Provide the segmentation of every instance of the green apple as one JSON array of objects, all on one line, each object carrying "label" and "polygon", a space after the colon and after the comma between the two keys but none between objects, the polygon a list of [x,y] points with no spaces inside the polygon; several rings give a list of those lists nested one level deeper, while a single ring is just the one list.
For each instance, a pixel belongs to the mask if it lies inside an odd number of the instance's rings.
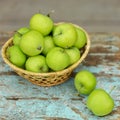
[{"label": "green apple", "polygon": [[85,45],[87,41],[86,35],[84,31],[81,29],[77,27],[76,26],[77,36],[78,36],[76,41],[74,45],[76,47],[79,49],[85,46]]},{"label": "green apple", "polygon": [[44,73],[49,71],[49,70],[48,66],[47,66],[45,57],[41,55],[36,55],[38,56],[33,56],[28,58],[25,65],[26,70],[34,72],[36,72],[39,73],[37,72]]},{"label": "green apple", "polygon": [[19,67],[24,67],[24,65],[26,61],[26,56],[21,50],[19,46],[15,45],[14,45],[10,47],[9,46],[6,53],[8,58],[10,61],[10,62]]},{"label": "green apple", "polygon": [[64,69],[70,65],[70,58],[68,54],[67,54],[63,48],[57,47],[55,47],[49,51],[46,57],[46,61],[49,67],[50,68],[54,71],[59,71]]},{"label": "green apple", "polygon": [[34,30],[30,30],[30,31],[23,35],[20,41],[20,47],[23,52],[27,55],[29,56],[33,56],[37,55],[41,53],[44,47],[44,39],[43,35],[39,32]]},{"label": "green apple", "polygon": [[65,50],[69,56],[70,58],[70,63],[71,65],[78,61],[80,58],[80,53],[79,49],[75,47],[70,47],[72,48],[66,48]]},{"label": "green apple", "polygon": [[61,24],[56,24],[54,28],[53,29],[53,38],[54,42],[56,45],[57,46],[64,48],[68,48],[73,46],[75,44],[77,37],[77,33],[75,27],[70,23],[59,23]]},{"label": "green apple", "polygon": [[53,36],[45,36],[44,39],[44,48],[42,52],[45,56],[46,56],[49,51],[54,47],[55,47],[52,37]]},{"label": "green apple", "polygon": [[13,44],[15,45],[19,45],[22,35],[20,33],[16,32],[13,36]]},{"label": "green apple", "polygon": [[30,22],[30,28],[36,30],[40,32],[45,36],[49,34],[52,30],[53,26],[53,22],[51,18],[45,15],[38,13],[36,14],[35,14],[31,17]]},{"label": "green apple", "polygon": [[19,45],[22,35],[28,32],[30,29],[26,27],[21,27],[23,28],[18,29],[14,35],[13,38],[13,44],[15,45]]},{"label": "green apple", "polygon": [[97,89],[93,90],[90,94],[87,99],[87,105],[88,109],[92,111],[96,116],[104,116],[112,112],[112,111],[114,107],[114,100],[113,99],[105,90],[101,89]]},{"label": "green apple", "polygon": [[96,77],[93,75],[94,74],[87,70],[82,70],[78,72],[75,76],[74,83],[75,87],[80,94],[88,95],[89,94],[95,89],[96,85]]}]

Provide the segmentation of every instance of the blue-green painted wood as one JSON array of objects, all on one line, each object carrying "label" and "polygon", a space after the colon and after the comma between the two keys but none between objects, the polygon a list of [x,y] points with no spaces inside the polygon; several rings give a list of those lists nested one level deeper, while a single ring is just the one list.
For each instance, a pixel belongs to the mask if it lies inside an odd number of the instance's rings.
[{"label": "blue-green painted wood", "polygon": [[[51,87],[41,87],[34,85],[28,81],[22,78],[15,73],[13,71],[7,64],[5,64],[0,54],[0,120],[69,120],[67,119],[74,120],[120,120],[120,35],[118,34],[109,34],[97,33],[95,34],[91,34],[91,43],[92,41],[91,49],[89,54],[83,63],[81,64],[75,69],[73,74],[69,80],[64,83],[57,86]],[[73,80],[74,82],[74,75],[79,71],[83,69],[85,69],[89,70],[94,73],[97,78],[97,87],[105,89],[107,92],[111,92],[111,93],[110,93],[113,98],[115,102],[115,107],[112,113],[109,115],[102,117],[98,117],[94,115],[87,109],[86,104],[86,100],[87,96],[79,96],[77,92],[74,87]],[[0,36],[0,45],[1,47],[4,43],[8,38],[9,37]],[[111,91],[113,88],[112,92]]]}]

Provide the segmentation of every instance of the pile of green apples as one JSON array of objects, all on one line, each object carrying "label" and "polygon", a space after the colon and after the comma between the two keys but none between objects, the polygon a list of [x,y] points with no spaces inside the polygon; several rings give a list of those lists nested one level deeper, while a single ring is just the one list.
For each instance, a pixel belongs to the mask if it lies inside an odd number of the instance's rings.
[{"label": "pile of green apples", "polygon": [[[44,73],[54,71],[59,71],[65,69],[79,60],[81,56],[81,50],[86,44],[87,40],[86,36],[85,31],[79,27],[71,23],[63,22],[55,24],[52,19],[48,16],[38,13],[39,14],[34,14],[30,19],[29,23],[29,27],[23,27],[17,30],[14,35],[13,38],[13,45],[9,47],[8,48],[6,53],[9,60],[15,65],[25,70],[40,73]],[[110,113],[114,107],[114,102],[112,98],[105,90],[101,89],[95,89],[96,85],[96,78],[91,72],[84,70],[82,70],[76,74],[74,81],[74,85],[78,92],[83,95],[89,95],[87,99],[87,105],[88,109],[92,111],[95,115],[100,116],[104,116]]]},{"label": "pile of green apples", "polygon": [[10,61],[12,63],[18,67],[19,67],[28,71],[40,73],[44,73],[52,71],[59,71],[65,69],[79,60],[81,56],[81,50],[85,45],[87,40],[85,32],[79,27],[71,23],[65,22],[63,22],[55,24],[51,18],[49,16],[38,13],[35,13],[30,19],[29,23],[29,27],[24,27],[20,28],[14,33],[13,38],[13,45],[9,47],[8,48],[6,53],[8,58]]}]

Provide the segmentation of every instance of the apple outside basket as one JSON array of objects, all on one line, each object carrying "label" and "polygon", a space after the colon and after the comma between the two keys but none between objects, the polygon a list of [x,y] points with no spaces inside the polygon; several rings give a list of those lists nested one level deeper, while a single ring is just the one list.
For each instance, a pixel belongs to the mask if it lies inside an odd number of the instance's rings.
[{"label": "apple outside basket", "polygon": [[52,86],[60,84],[64,82],[70,78],[71,74],[76,67],[84,60],[88,53],[90,48],[90,41],[88,33],[82,28],[76,25],[74,26],[78,27],[84,31],[86,35],[87,40],[86,44],[82,50],[82,53],[80,58],[77,62],[65,69],[61,71],[54,72],[44,73],[37,73],[28,71],[18,67],[11,63],[7,57],[6,52],[6,51],[8,47],[13,45],[13,38],[11,38],[3,45],[2,50],[2,55],[3,59],[5,62],[7,64],[20,76],[24,78],[32,83],[36,85],[43,86]]}]

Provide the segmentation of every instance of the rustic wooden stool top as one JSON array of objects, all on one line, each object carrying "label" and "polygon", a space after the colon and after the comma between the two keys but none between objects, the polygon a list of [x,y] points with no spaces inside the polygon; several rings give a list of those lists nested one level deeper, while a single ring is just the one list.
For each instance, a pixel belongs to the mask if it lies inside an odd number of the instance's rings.
[{"label": "rustic wooden stool top", "polygon": [[[91,48],[89,53],[87,57],[84,62],[77,67],[74,71],[70,79],[64,83],[57,86],[51,87],[41,87],[34,85],[26,80],[17,75],[7,64],[5,64],[0,53],[0,120],[56,120],[66,120],[70,119],[77,120],[89,120],[87,119],[94,120],[119,120],[120,118],[120,34],[110,33],[90,33],[91,44]],[[77,92],[75,89],[73,84],[74,76],[78,71],[83,69],[85,69],[89,70],[94,73],[97,78],[97,87],[105,89],[107,92],[111,92],[111,95],[114,99],[115,103],[115,107],[112,113],[111,114],[101,118],[102,117],[97,117],[92,114],[86,107],[85,103],[86,101],[86,97],[82,96],[78,96]],[[2,46],[12,35],[12,32],[10,33],[0,33],[0,50]]]}]

